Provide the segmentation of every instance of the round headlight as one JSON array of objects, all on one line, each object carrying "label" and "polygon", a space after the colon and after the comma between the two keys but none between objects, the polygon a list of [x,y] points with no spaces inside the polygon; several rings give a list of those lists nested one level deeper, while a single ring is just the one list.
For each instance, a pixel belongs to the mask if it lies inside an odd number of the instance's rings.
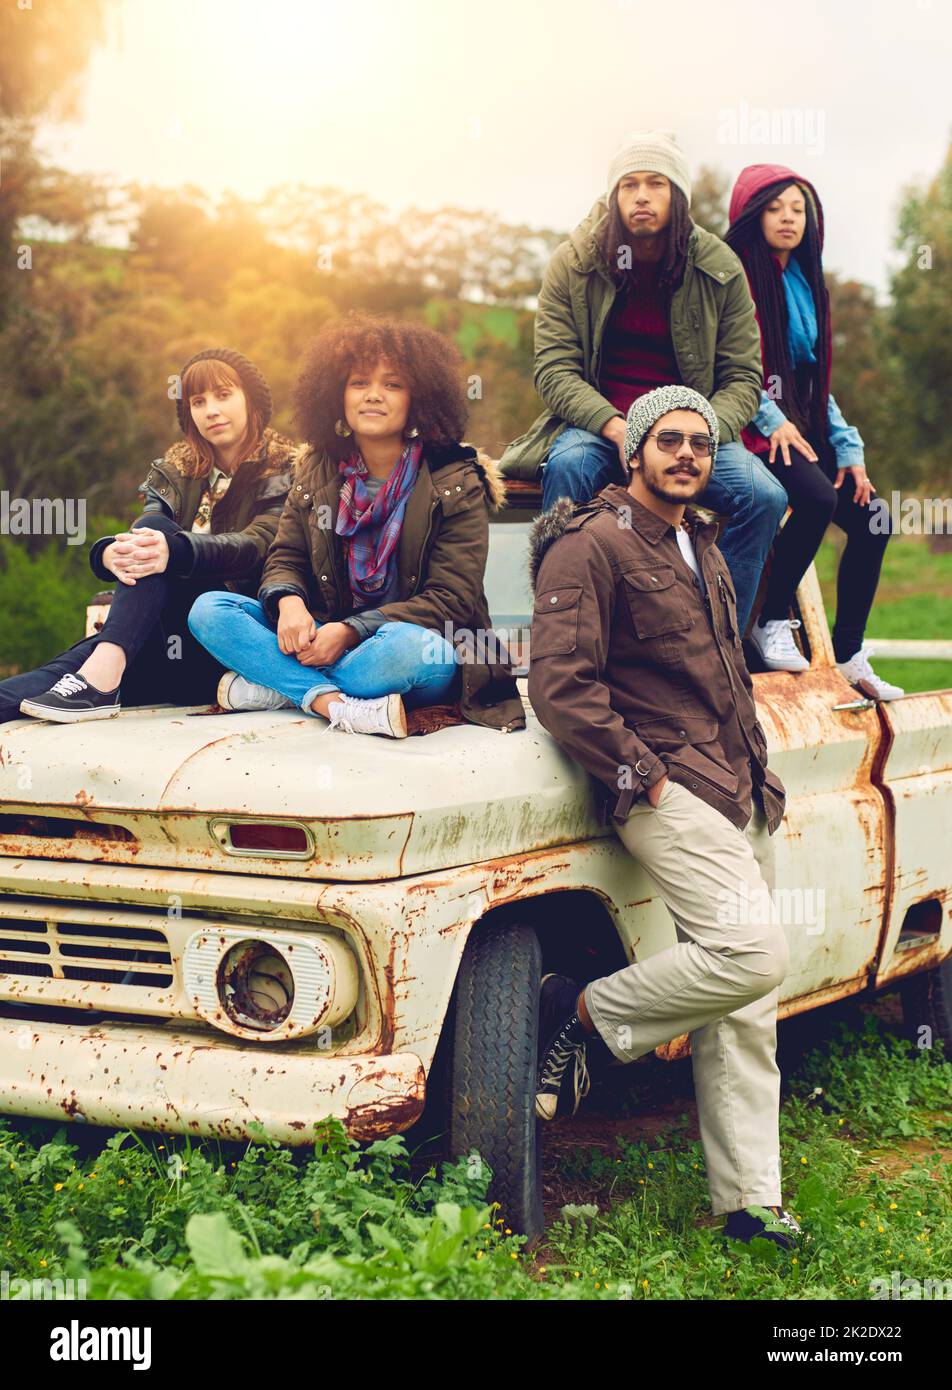
[{"label": "round headlight", "polygon": [[265,1031],[278,1028],[290,1014],[294,999],[294,979],[290,966],[282,954],[270,942],[249,940],[232,947],[222,958],[218,971],[217,988],[222,1005],[230,1018],[240,1025]]},{"label": "round headlight", "polygon": [[331,932],[285,932],[267,928],[250,937],[247,930],[224,925],[198,930],[186,942],[182,957],[182,984],[198,1016],[226,1033],[265,1043],[311,1035],[348,1018],[357,1003],[359,980],[356,956],[345,940]]}]

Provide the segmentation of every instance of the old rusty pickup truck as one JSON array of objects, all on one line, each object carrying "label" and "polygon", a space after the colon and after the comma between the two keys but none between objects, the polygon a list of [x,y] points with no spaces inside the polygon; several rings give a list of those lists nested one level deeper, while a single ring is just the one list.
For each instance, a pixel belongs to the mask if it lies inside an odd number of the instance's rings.
[{"label": "old rusty pickup truck", "polygon": [[[394,743],[342,735],[293,711],[232,714],[155,707],[72,728],[22,719],[0,729],[0,1111],[239,1140],[262,1132],[294,1146],[310,1142],[316,1122],[335,1115],[360,1139],[407,1130],[426,1112],[443,1125],[450,1152],[480,1152],[494,1171],[493,1191],[513,1226],[534,1235],[542,1228],[534,1092],[539,977],[548,968],[586,979],[663,949],[675,940],[672,919],[610,829],[598,823],[588,779],[529,714],[527,730],[508,735],[458,722]],[[796,597],[810,672],[755,674],[756,697],[773,764],[788,788],[788,810],[777,839],[777,876],[793,958],[783,989],[782,1016],[900,983],[918,1039],[952,1041],[952,853],[952,689],[866,706],[836,670],[816,575],[811,568]],[[518,638],[532,614],[526,562],[528,528],[540,505],[537,488],[513,482],[507,507],[493,522],[487,589],[496,626]],[[658,1049],[667,1058],[685,1054],[684,1037]]]}]

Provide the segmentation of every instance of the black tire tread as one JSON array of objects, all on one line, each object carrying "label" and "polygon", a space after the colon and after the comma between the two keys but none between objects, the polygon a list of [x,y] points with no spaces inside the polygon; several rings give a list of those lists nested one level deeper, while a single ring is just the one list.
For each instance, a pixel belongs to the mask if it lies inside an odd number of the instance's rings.
[{"label": "black tire tread", "polygon": [[456,983],[450,1118],[450,1148],[458,1156],[477,1150],[494,1171],[489,1197],[500,1204],[501,1214],[512,1228],[535,1239],[544,1229],[538,1163],[538,1124],[535,1114],[541,950],[535,930],[525,924],[511,923],[483,931],[477,929],[468,942]]}]

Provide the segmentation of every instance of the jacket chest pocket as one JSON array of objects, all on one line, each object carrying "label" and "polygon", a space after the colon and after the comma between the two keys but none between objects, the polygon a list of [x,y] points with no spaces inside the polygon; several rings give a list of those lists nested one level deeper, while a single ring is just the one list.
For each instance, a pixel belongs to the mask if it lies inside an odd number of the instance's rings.
[{"label": "jacket chest pocket", "polygon": [[623,573],[622,578],[635,632],[641,640],[685,631],[690,628],[692,620],[677,582],[674,567],[662,564]]},{"label": "jacket chest pocket", "polygon": [[573,653],[577,644],[582,585],[567,585],[537,594],[535,601],[530,636],[530,660],[550,655]]}]

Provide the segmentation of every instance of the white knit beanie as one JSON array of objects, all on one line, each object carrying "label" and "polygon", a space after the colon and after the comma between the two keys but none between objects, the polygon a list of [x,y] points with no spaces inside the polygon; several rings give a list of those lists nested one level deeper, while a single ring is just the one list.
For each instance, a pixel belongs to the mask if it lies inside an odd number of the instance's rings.
[{"label": "white knit beanie", "polygon": [[630,461],[645,437],[659,419],[668,412],[676,410],[692,410],[702,415],[708,425],[713,441],[711,456],[713,465],[718,443],[718,424],[716,415],[709,401],[696,391],[678,383],[657,388],[637,398],[628,410],[624,445],[626,461]]},{"label": "white knit beanie", "polygon": [[609,198],[621,178],[627,174],[639,171],[651,171],[665,175],[676,186],[681,189],[690,205],[691,199],[691,181],[684,155],[679,146],[674,131],[657,130],[648,132],[632,132],[626,136],[611,162],[608,174],[607,197]]}]

